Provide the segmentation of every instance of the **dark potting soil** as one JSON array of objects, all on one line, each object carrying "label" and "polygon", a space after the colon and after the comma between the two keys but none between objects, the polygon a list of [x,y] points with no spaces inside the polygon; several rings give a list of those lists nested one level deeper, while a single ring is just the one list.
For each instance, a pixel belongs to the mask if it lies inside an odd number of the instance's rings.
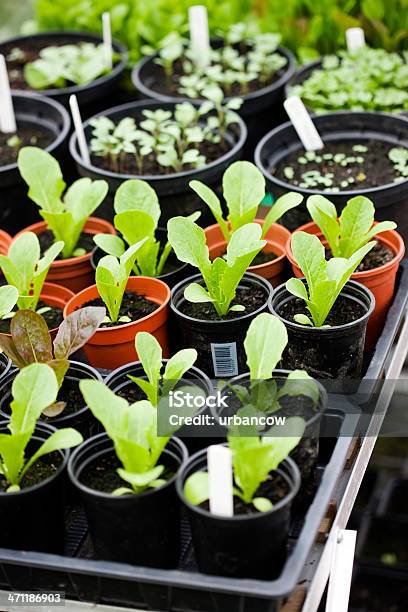
[{"label": "dark potting soil", "polygon": [[[41,314],[47,325],[50,330],[59,327],[63,320],[63,310],[57,307],[51,306],[40,300],[37,306],[37,311],[42,308],[50,308],[45,312]],[[10,333],[10,327],[11,319],[4,319],[0,321],[0,333]]]},{"label": "dark potting soil", "polygon": [[211,303],[193,303],[186,300],[181,303],[179,307],[180,312],[193,318],[205,321],[213,321],[235,319],[247,314],[254,312],[263,306],[267,299],[265,291],[259,288],[249,287],[251,288],[239,288],[236,293],[236,296],[230,305],[238,304],[245,306],[245,311],[239,312],[229,312],[226,316],[219,317],[214,307]]},{"label": "dark potting soil", "polygon": [[18,125],[17,133],[13,134],[0,132],[0,167],[6,166],[17,162],[18,155],[21,148],[27,146],[35,146],[44,149],[52,143],[55,138],[53,131],[32,126],[28,127]]},{"label": "dark potting soil", "polygon": [[[82,249],[87,253],[91,253],[95,245],[93,239],[93,235],[88,233],[82,232],[75,249]],[[54,244],[55,240],[52,231],[47,230],[38,235],[39,243],[40,243],[41,255],[43,256],[46,251]],[[61,253],[56,260],[60,260],[63,259]]]},{"label": "dark potting soil", "polygon": [[256,256],[253,261],[252,260],[251,266],[261,265],[275,260],[279,256],[272,252],[270,252],[260,251]]},{"label": "dark potting soil", "polygon": [[[161,94],[175,96],[180,96],[179,90],[180,88],[180,78],[186,75],[183,69],[183,65],[184,57],[175,61],[173,67],[173,71],[171,75],[167,75],[163,67],[152,61],[149,68],[149,80],[148,85],[151,90]],[[239,83],[232,83],[229,88],[224,87],[220,84],[224,91],[225,97],[241,97],[260,90],[267,87],[279,79],[287,69],[287,64],[268,78],[263,81],[257,78],[250,81],[244,86]],[[233,45],[242,55],[246,55],[250,49],[247,45]]]},{"label": "dark potting soil", "polygon": [[[61,464],[62,458],[59,452],[56,452],[49,454],[42,457],[30,468],[21,481],[20,484],[21,490],[38,484],[50,477],[56,472]],[[6,491],[9,486],[4,477],[0,474],[0,491],[2,492]]]},{"label": "dark potting soil", "polygon": [[[364,141],[352,141],[326,142],[323,150],[310,154],[314,159],[307,159],[309,155],[302,147],[279,162],[278,166],[269,168],[271,173],[284,182],[303,188],[316,189],[327,192],[367,189],[393,183],[400,175],[389,158],[388,153],[395,146],[384,142],[375,140],[368,140]],[[334,160],[336,154],[353,160],[342,166],[343,159]],[[367,152],[352,149],[359,146],[367,147]],[[332,182],[328,186],[319,177]],[[325,159],[325,155],[332,155],[332,159]],[[303,159],[303,163],[298,161]]]},{"label": "dark potting soil", "polygon": [[[378,240],[376,244],[372,249],[365,257],[357,268],[355,272],[360,272],[375,269],[393,260],[396,254],[387,246],[379,241]],[[329,260],[332,256],[331,250],[328,248],[326,248],[326,259]]]},{"label": "dark potting soil", "polygon": [[[119,318],[125,316],[130,318],[132,322],[136,321],[150,314],[159,308],[160,305],[148,299],[141,295],[129,291],[125,291],[119,313]],[[101,298],[97,298],[97,299],[90,301],[82,306],[100,306],[105,307],[105,305]],[[122,322],[118,321],[114,323],[110,322],[102,323],[100,327],[113,327],[123,325],[130,322]]]},{"label": "dark potting soil", "polygon": [[[366,309],[360,304],[350,299],[340,296],[332,308],[325,322],[325,324],[332,326],[340,326],[355,321],[360,318],[366,313]],[[285,319],[293,323],[295,314],[302,314],[307,315],[310,319],[310,314],[305,305],[304,301],[299,298],[294,298],[279,307],[279,314]]]},{"label": "dark potting soil", "polygon": [[[65,402],[66,405],[63,411],[57,416],[59,417],[63,417],[68,415],[77,413],[84,408],[85,404],[84,400],[79,388],[79,380],[69,379],[71,378],[65,378],[58,393],[57,402]],[[43,415],[41,419],[50,423],[51,424],[56,417],[47,417]]]},{"label": "dark potting soil", "polygon": [[[54,38],[49,38],[45,35],[38,39],[33,38],[26,41],[1,44],[1,52],[6,58],[8,72],[11,89],[16,90],[24,90],[33,91],[33,88],[29,86],[24,77],[24,70],[25,64],[30,63],[38,59],[40,51],[45,48],[51,46],[58,47],[70,44],[77,44],[85,42],[69,36],[65,36],[61,34],[57,40]],[[14,49],[18,49],[22,52],[21,56],[12,59],[8,59],[9,54]],[[67,86],[73,86],[73,83],[68,82]],[[56,88],[53,85],[51,89]]]},{"label": "dark potting soil", "polygon": [[[131,154],[126,153],[119,155],[116,159],[106,156],[101,156],[91,155],[91,164],[104,170],[120,174],[140,176],[159,175],[171,175],[177,173],[173,168],[161,166],[157,163],[155,153],[151,153],[143,158],[143,167],[139,168],[136,163],[135,156]],[[205,155],[206,165],[218,159],[227,153],[232,147],[224,140],[219,143],[214,143],[207,141],[195,144],[195,148],[199,149],[200,155]],[[181,172],[193,170],[194,166],[190,164],[184,164]]]},{"label": "dark potting soil", "polygon": [[[131,485],[122,479],[117,472],[118,468],[123,467],[113,451],[112,452],[91,461],[81,473],[80,482],[86,486],[94,490],[106,493],[111,493],[116,489],[120,487],[126,487],[131,489]],[[169,480],[174,474],[176,467],[175,465],[167,466],[164,472],[160,475],[160,479]],[[159,459],[157,465],[163,465]]]},{"label": "dark potting soil", "polygon": [[[264,497],[270,500],[274,505],[288,495],[290,490],[287,482],[278,472],[271,472],[265,482],[260,485],[255,494],[254,497]],[[234,515],[245,515],[258,514],[259,512],[253,505],[252,503],[247,504],[235,495],[233,499],[234,511]],[[209,502],[208,500],[200,504],[200,507],[209,512]]]}]

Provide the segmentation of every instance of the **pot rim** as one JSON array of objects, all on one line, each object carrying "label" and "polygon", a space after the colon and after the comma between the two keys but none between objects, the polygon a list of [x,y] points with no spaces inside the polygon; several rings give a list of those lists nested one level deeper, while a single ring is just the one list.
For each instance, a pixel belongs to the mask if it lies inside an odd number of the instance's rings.
[{"label": "pot rim", "polygon": [[[124,181],[131,179],[138,179],[150,182],[161,182],[183,178],[187,178],[196,176],[201,173],[214,168],[223,163],[238,153],[243,147],[247,137],[247,129],[245,124],[241,117],[237,115],[237,121],[230,125],[239,125],[239,135],[238,140],[229,151],[217,159],[207,164],[201,168],[170,174],[145,175],[131,174],[120,174],[95,166],[91,163],[85,163],[78,151],[77,137],[75,131],[71,136],[69,142],[69,149],[70,153],[77,165],[102,177]],[[176,103],[168,102],[161,102],[149,99],[132,102],[112,107],[94,115],[86,120],[82,123],[84,132],[90,124],[90,121],[100,116],[110,117],[111,115],[132,109],[141,110],[154,106],[162,107],[163,105],[174,106],[182,101]],[[195,106],[199,106],[199,102],[189,101]]]},{"label": "pot rim", "polygon": [[[259,142],[256,147],[254,155],[255,164],[262,173],[266,179],[287,191],[295,191],[306,196],[315,195],[321,195],[328,198],[333,197],[346,197],[351,198],[360,195],[375,194],[383,190],[390,190],[402,186],[408,186],[408,178],[397,182],[388,183],[374,187],[352,190],[341,190],[337,192],[324,191],[317,189],[310,189],[292,185],[292,184],[274,176],[265,166],[261,158],[264,146],[271,140],[278,140],[288,128],[294,129],[291,122],[289,121],[276,127],[266,134]],[[404,125],[407,120],[397,114],[374,111],[337,111],[318,114],[313,115],[313,121],[318,124],[320,120],[328,117],[332,117],[336,119],[339,124],[344,116],[347,120],[351,115],[356,116],[378,117],[378,120],[385,116],[397,121],[402,121]],[[336,135],[336,131],[331,130],[321,137],[324,143],[325,136],[332,135]],[[343,140],[340,138],[329,138],[329,141]],[[344,127],[347,129],[347,122]],[[353,131],[359,131],[355,129]]]},{"label": "pot rim", "polygon": [[201,323],[207,325],[225,325],[231,322],[234,323],[256,317],[258,313],[262,312],[271,297],[271,286],[269,282],[256,274],[252,272],[245,272],[238,286],[244,281],[247,280],[251,281],[251,284],[257,283],[263,287],[268,294],[268,296],[265,303],[256,310],[252,312],[243,314],[238,313],[238,316],[231,319],[209,320],[196,318],[181,312],[174,302],[176,296],[184,286],[192,282],[197,282],[198,278],[202,280],[202,275],[199,273],[188,277],[179,282],[172,290],[171,293],[170,308],[178,317],[198,323]]},{"label": "pot rim", "polygon": [[[69,133],[71,122],[68,112],[61,103],[56,100],[34,93],[18,90],[12,90],[12,99],[14,103],[19,98],[27,98],[34,102],[34,101],[49,107],[53,107],[56,111],[60,113],[62,120],[62,127],[60,132],[54,138],[50,144],[42,150],[51,153],[64,142]],[[15,163],[0,166],[0,174],[16,170],[18,169],[18,165],[16,161]],[[23,123],[28,120],[34,121],[35,111],[33,114],[26,117],[24,117]],[[17,125],[19,122],[18,117],[19,113],[18,109],[15,110]]]},{"label": "pot rim", "polygon": [[[48,97],[76,94],[90,89],[114,78],[120,75],[126,67],[128,60],[128,52],[125,46],[121,44],[117,39],[112,39],[112,46],[115,52],[120,54],[121,58],[113,67],[110,73],[99,77],[90,83],[83,85],[76,85],[60,88],[53,88],[41,90],[27,90],[37,96]],[[102,37],[94,33],[82,31],[66,30],[53,30],[12,37],[0,42],[0,49],[4,44],[17,43],[21,43],[31,39],[51,38],[70,37],[88,42],[86,39],[91,39],[95,42],[103,43]],[[20,90],[11,90],[15,92]]]},{"label": "pot rim", "polygon": [[[275,504],[271,510],[264,512],[258,512],[248,515],[244,514],[228,517],[214,514],[195,505],[188,501],[184,494],[184,474],[187,469],[193,462],[201,464],[202,460],[206,462],[207,447],[192,455],[180,468],[176,481],[176,490],[179,497],[183,504],[187,506],[189,510],[193,511],[205,517],[211,517],[223,521],[242,522],[253,521],[262,517],[269,516],[280,510],[294,499],[300,488],[301,484],[301,478],[299,469],[294,461],[289,456],[285,458],[273,472],[280,472],[279,467],[281,464],[285,464],[289,467],[290,475],[288,477],[284,475],[286,481],[290,487],[289,493]],[[191,474],[200,472],[206,470],[194,470]],[[294,479],[291,483],[289,479],[291,475]],[[227,443],[223,443],[219,446],[227,446]]]},{"label": "pot rim", "polygon": [[[291,299],[297,299],[294,295],[287,291],[284,283],[275,288],[270,296],[268,304],[270,312],[277,317],[287,326],[289,326],[296,330],[305,331],[308,333],[315,334],[319,333],[322,334],[348,330],[362,322],[369,319],[375,308],[375,298],[371,290],[355,280],[349,280],[343,288],[338,297],[343,296],[344,298],[344,291],[350,286],[364,294],[370,300],[370,304],[365,314],[353,321],[340,325],[327,327],[322,326],[318,327],[301,325],[293,321],[289,321],[281,316],[275,309],[273,305],[273,300],[276,294],[282,292],[286,292]],[[305,277],[299,278],[305,283]]]}]

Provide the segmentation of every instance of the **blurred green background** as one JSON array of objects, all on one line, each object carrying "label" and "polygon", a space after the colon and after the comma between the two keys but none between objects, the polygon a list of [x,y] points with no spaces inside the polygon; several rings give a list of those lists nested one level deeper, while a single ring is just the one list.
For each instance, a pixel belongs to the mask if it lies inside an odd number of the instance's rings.
[{"label": "blurred green background", "polygon": [[0,40],[4,39],[20,32],[20,28],[24,22],[34,17],[34,7],[33,9],[34,0],[0,0]]}]

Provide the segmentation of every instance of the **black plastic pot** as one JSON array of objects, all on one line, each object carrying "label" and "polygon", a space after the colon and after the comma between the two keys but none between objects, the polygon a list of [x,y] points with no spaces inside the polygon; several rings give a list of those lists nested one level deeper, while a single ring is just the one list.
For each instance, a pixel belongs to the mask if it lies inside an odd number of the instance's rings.
[{"label": "black plastic pot", "polygon": [[[109,103],[109,96],[116,94],[118,84],[127,65],[128,55],[126,48],[117,41],[113,41],[112,46],[115,53],[120,55],[120,59],[114,65],[112,71],[108,74],[100,77],[85,85],[74,85],[69,87],[40,90],[28,89],[35,95],[47,96],[59,102],[68,108],[70,95],[75,94],[83,117],[96,112],[106,107]],[[101,36],[96,35],[85,32],[67,31],[51,31],[8,39],[0,44],[0,52],[6,56],[13,48],[22,47],[31,40],[41,48],[54,45],[59,46],[67,44],[77,44],[81,42],[89,42],[100,45],[103,41]]]},{"label": "black plastic pot", "polygon": [[288,292],[285,285],[281,285],[274,290],[269,301],[269,308],[270,312],[281,319],[285,325],[288,333],[288,344],[283,354],[282,361],[282,367],[289,370],[304,369],[312,376],[318,379],[359,379],[362,371],[364,346],[367,323],[375,304],[375,299],[370,290],[359,283],[350,280],[341,291],[340,296],[360,305],[364,308],[365,313],[361,318],[341,326],[323,327],[316,327],[301,325],[283,318],[281,314],[283,306],[289,302],[298,299]]},{"label": "black plastic pot", "polygon": [[[175,270],[162,274],[156,277],[166,283],[171,289],[178,283],[191,274],[192,267],[185,263],[179,261],[172,250],[167,261],[175,267],[178,266]],[[92,251],[91,264],[94,270],[95,270],[101,258],[105,256],[106,254],[101,248],[97,247]],[[158,239],[163,247],[167,243],[167,229],[163,228],[157,228],[155,233],[156,239]]]},{"label": "black plastic pot", "polygon": [[[255,152],[255,163],[265,176],[269,190],[277,197],[288,191],[295,191],[304,195],[305,199],[302,204],[285,215],[283,219],[283,224],[292,230],[311,220],[306,208],[306,200],[308,196],[315,194],[323,195],[332,201],[340,212],[350,198],[361,194],[373,200],[375,206],[377,220],[394,220],[398,225],[398,230],[408,241],[408,216],[407,212],[408,200],[406,196],[408,184],[408,179],[374,188],[334,192],[324,192],[317,189],[304,189],[273,176],[271,169],[276,167],[282,160],[295,151],[304,151],[293,125],[287,122],[267,134],[259,143]],[[324,142],[377,140],[396,146],[408,147],[408,121],[396,115],[373,112],[335,112],[314,116],[313,120]]]},{"label": "black plastic pot", "polygon": [[[95,433],[95,428],[98,423],[93,416],[89,409],[85,404],[79,411],[72,413],[66,415],[64,410],[60,415],[53,417],[43,417],[42,421],[59,429],[67,427],[72,427],[78,430],[86,439]],[[11,389],[15,378],[20,370],[12,370],[0,381],[0,418],[9,418],[9,407],[11,399]],[[65,379],[79,381],[83,379],[92,379],[101,381],[102,377],[98,371],[92,367],[84,363],[74,361],[70,361],[70,367],[66,375]]]},{"label": "black plastic pot", "polygon": [[267,305],[272,287],[266,280],[252,273],[246,273],[238,288],[245,288],[252,287],[263,290],[265,294],[265,303],[254,312],[246,314],[237,313],[234,319],[207,321],[194,318],[181,312],[180,307],[185,302],[184,293],[186,286],[193,282],[203,283],[202,276],[199,274],[189,277],[173,288],[170,305],[176,327],[175,334],[178,339],[178,348],[195,348],[198,353],[197,366],[201,369],[211,378],[229,378],[246,371],[246,357],[243,345],[247,330],[252,320],[259,314],[267,310]]},{"label": "black plastic pot", "polygon": [[12,365],[12,363],[5,354],[0,352],[0,381],[2,381],[4,377],[5,378],[9,371]]},{"label": "black plastic pot", "polygon": [[[317,474],[316,469],[319,451],[319,440],[321,419],[328,406],[328,398],[327,391],[319,381],[315,380],[319,393],[319,402],[313,415],[307,414],[302,410],[298,410],[296,405],[292,403],[287,410],[279,410],[272,414],[278,417],[284,415],[289,418],[291,416],[298,416],[306,420],[305,429],[302,439],[289,456],[296,462],[300,471],[302,484],[301,489],[296,497],[296,506],[311,498],[318,484],[316,480]],[[231,416],[236,413],[240,406],[240,402],[234,393],[234,386],[238,385],[247,388],[250,382],[249,372],[230,379],[220,390],[220,394],[229,396],[228,402],[229,408],[221,408],[217,407],[211,410],[214,416],[218,420],[219,416]],[[275,369],[272,378],[282,385],[290,372],[289,370]],[[224,428],[225,436],[228,428]]]},{"label": "black plastic pot", "polygon": [[89,488],[81,482],[81,475],[88,466],[114,453],[112,441],[103,433],[83,443],[72,455],[68,467],[68,473],[72,483],[77,488],[84,503],[95,554],[99,559],[118,561],[138,565],[167,568],[174,568],[178,564],[180,552],[180,508],[175,489],[176,475],[180,466],[187,458],[187,451],[183,443],[175,437],[170,440],[159,461],[174,471],[174,475],[164,486],[136,495],[116,496]]},{"label": "black plastic pot", "polygon": [[204,449],[192,457],[180,470],[176,485],[178,495],[186,509],[191,527],[195,556],[199,571],[204,573],[237,578],[251,578],[269,580],[279,575],[286,558],[286,547],[292,502],[300,486],[300,475],[296,464],[289,458],[282,462],[277,471],[289,486],[289,493],[268,512],[257,513],[227,517],[218,516],[187,501],[184,495],[184,485],[188,477],[196,472],[206,470],[207,466],[207,451]]},{"label": "black plastic pot", "polygon": [[[120,174],[90,165],[84,163],[79,153],[77,139],[74,133],[70,140],[70,153],[75,161],[80,174],[95,179],[103,179],[109,182],[109,193],[103,204],[98,211],[100,215],[111,221],[113,217],[113,197],[118,187],[126,180],[137,178],[147,181],[156,192],[160,202],[162,213],[160,219],[161,226],[165,226],[168,220],[174,216],[181,215],[188,215],[196,211],[201,211],[200,224],[204,226],[209,225],[213,219],[208,207],[204,203],[189,187],[189,182],[194,179],[201,180],[208,186],[219,189],[222,181],[222,176],[226,168],[233,162],[241,158],[248,131],[243,121],[239,119],[238,123],[231,124],[225,137],[231,146],[230,150],[218,159],[208,164],[204,168],[171,174],[153,175],[134,175]],[[105,116],[116,123],[126,117],[134,117],[138,123],[141,119],[143,110],[166,109],[170,110],[174,109],[175,103],[164,103],[143,100],[108,109],[96,116]],[[89,119],[83,123],[87,142],[90,143],[92,130]]]},{"label": "black plastic pot", "polygon": [[[62,553],[64,538],[64,500],[65,468],[70,454],[66,451],[58,451],[60,463],[54,474],[40,483],[12,493],[0,492],[0,521],[3,526],[0,532],[0,547],[28,551],[37,551],[51,553]],[[56,429],[42,423],[38,423],[26,450],[26,456],[30,457],[38,448]],[[9,433],[6,422],[0,422],[0,433]]]},{"label": "black plastic pot", "polygon": [[[287,48],[279,47],[278,52],[287,59],[287,65],[279,71],[279,77],[271,84],[247,95],[241,96],[244,102],[238,112],[245,121],[248,129],[248,137],[245,148],[245,154],[248,159],[252,159],[254,150],[259,140],[268,130],[284,121],[285,116],[282,105],[284,98],[284,89],[286,84],[292,77],[295,71],[295,60],[293,55]],[[159,53],[143,58],[132,70],[132,81],[135,87],[143,97],[161,102],[177,102],[190,99],[182,95],[160,93],[152,88],[153,72],[157,67],[155,62]],[[219,38],[211,42],[213,47],[220,47],[222,43]],[[231,99],[227,97],[225,101]]]},{"label": "black plastic pot", "polygon": [[[12,95],[17,124],[17,128],[30,127],[37,129],[42,129],[46,132],[51,134],[52,142],[45,150],[57,158],[61,164],[67,159],[67,138],[70,127],[70,119],[66,110],[56,101],[28,93],[19,92]],[[18,231],[41,219],[37,206],[27,197],[28,187],[19,174],[17,163],[0,167],[0,227],[13,235]]]}]

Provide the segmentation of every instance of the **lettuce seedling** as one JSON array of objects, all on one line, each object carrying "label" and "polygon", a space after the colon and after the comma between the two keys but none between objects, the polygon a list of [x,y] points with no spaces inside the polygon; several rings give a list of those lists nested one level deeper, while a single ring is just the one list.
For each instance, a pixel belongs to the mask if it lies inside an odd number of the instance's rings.
[{"label": "lettuce seedling", "polygon": [[87,220],[103,201],[108,191],[108,183],[102,180],[93,181],[89,178],[82,178],[74,182],[61,198],[66,186],[59,163],[48,152],[36,147],[23,147],[19,153],[18,160],[18,167],[22,177],[29,187],[28,195],[40,208],[40,214],[47,223],[56,241],[64,241],[62,255],[64,259],[84,254],[83,249],[77,249],[78,242]]},{"label": "lettuce seedling", "polygon": [[263,249],[266,244],[266,240],[261,240],[262,228],[257,224],[248,223],[236,230],[232,235],[228,244],[225,258],[218,257],[211,263],[204,230],[190,219],[181,217],[173,217],[168,223],[168,234],[169,240],[179,260],[190,264],[199,269],[202,275],[206,288],[197,283],[192,283],[185,288],[184,295],[186,300],[197,303],[211,302],[220,318],[230,311],[243,311],[244,307],[240,305],[230,305],[235,297],[237,288],[250,264],[259,251]]},{"label": "lettuce seedling", "polygon": [[194,349],[184,349],[179,351],[169,359],[162,374],[163,363],[162,360],[162,349],[159,343],[154,336],[146,332],[140,332],[136,335],[135,344],[137,354],[145,372],[147,379],[132,376],[128,375],[130,379],[139,386],[153,406],[157,408],[161,398],[166,397],[169,393],[182,378],[185,373],[192,367],[197,358],[197,351]]},{"label": "lettuce seedling", "polygon": [[372,241],[360,248],[349,258],[339,258],[335,257],[326,262],[324,247],[318,237],[304,232],[296,232],[292,237],[291,245],[294,258],[305,276],[306,284],[300,279],[292,278],[286,282],[286,289],[295,296],[305,301],[307,308],[310,312],[311,318],[303,314],[296,314],[294,319],[297,323],[319,327],[323,326],[342,289],[363,259],[376,243]]},{"label": "lettuce seedling", "polygon": [[157,463],[170,438],[170,434],[166,436],[157,436],[157,409],[147,400],[139,401],[131,405],[123,398],[116,395],[101,382],[90,380],[82,380],[79,385],[86,402],[96,419],[101,422],[108,436],[112,441],[116,455],[123,466],[117,469],[119,476],[132,487],[120,487],[113,491],[113,495],[118,495],[140,493],[149,488],[158,488],[167,482],[162,477],[166,466]]},{"label": "lettuce seedling", "polygon": [[12,318],[14,315],[13,309],[17,303],[19,295],[17,289],[13,286],[10,285],[0,286],[0,320],[10,318]]},{"label": "lettuce seedling", "polygon": [[38,420],[44,409],[55,401],[58,393],[58,382],[54,372],[48,365],[36,363],[24,368],[16,377],[13,383],[12,390],[11,416],[7,427],[11,433],[0,433],[0,476],[4,477],[8,485],[7,492],[16,492],[20,490],[22,480],[33,465],[43,456],[53,452],[74,447],[83,441],[81,434],[74,429],[70,428],[60,429],[52,433],[28,460],[25,456],[25,450],[33,435]]},{"label": "lettuce seedling", "polygon": [[118,258],[108,254],[99,261],[96,271],[96,283],[99,294],[108,310],[111,323],[120,322],[131,322],[128,317],[119,317],[119,313],[128,280],[137,256],[138,251],[148,239],[146,236],[144,239],[134,244]]},{"label": "lettuce seedling", "polygon": [[[298,417],[292,417],[286,420],[285,426],[274,426],[263,436],[258,436],[255,428],[250,436],[251,427],[247,426],[246,431],[241,431],[241,435],[228,435],[228,445],[232,453],[232,461],[235,486],[233,490],[234,495],[240,498],[247,505],[251,504],[260,512],[266,512],[273,508],[272,502],[267,498],[255,495],[260,487],[269,477],[270,473],[277,469],[280,464],[298,444],[304,433],[304,420]],[[184,486],[184,493],[187,500],[194,505],[198,505],[209,499],[209,485],[207,472],[196,472],[187,479]]]},{"label": "lettuce seedling", "polygon": [[40,244],[37,236],[31,232],[26,232],[13,241],[8,251],[8,255],[0,255],[0,267],[8,283],[16,288],[19,294],[17,304],[19,309],[24,309],[35,310],[39,300],[42,288],[50,267],[52,263],[63,249],[64,243],[60,241],[54,243],[41,258]]},{"label": "lettuce seedling", "polygon": [[[78,350],[83,347],[94,334],[105,317],[106,312],[105,308],[97,307],[85,307],[70,314],[60,325],[56,337],[52,340],[48,327],[41,315],[29,310],[21,310],[16,313],[11,322],[10,329],[11,337],[0,333],[0,348],[18,368],[22,369],[33,363],[46,363],[55,371],[59,389],[70,366],[69,357]],[[44,411],[45,416],[56,416],[62,412],[66,406],[66,402],[57,402]]]},{"label": "lettuce seedling", "polygon": [[323,233],[330,247],[333,257],[349,258],[359,249],[380,233],[389,230],[395,229],[397,226],[394,222],[386,221],[374,225],[375,208],[371,200],[363,196],[357,196],[349,200],[338,219],[335,205],[323,196],[315,195],[308,198],[307,205],[308,210],[313,220],[319,227]]},{"label": "lettuce seedling", "polygon": [[[223,193],[228,211],[228,217],[224,218],[220,201],[216,193],[202,182],[195,180],[191,181],[189,185],[209,207],[217,222],[226,240],[230,240],[233,232],[247,223],[254,221],[260,205],[265,197],[265,180],[262,174],[254,164],[246,161],[238,161],[228,167],[223,176]],[[265,218],[262,231],[262,237],[265,237],[271,226],[287,212],[301,203],[304,198],[300,193],[289,192],[279,198],[271,208]]]},{"label": "lettuce seedling", "polygon": [[288,337],[285,325],[281,320],[269,313],[261,313],[250,323],[244,342],[249,372],[249,386],[233,384],[229,386],[240,402],[242,406],[251,406],[260,413],[269,414],[281,409],[280,399],[289,396],[295,397],[300,396],[308,397],[316,407],[319,399],[319,391],[316,383],[304,370],[296,370],[289,373],[282,385],[278,385],[279,377],[273,377],[273,372],[282,358],[282,354],[288,343]]}]

